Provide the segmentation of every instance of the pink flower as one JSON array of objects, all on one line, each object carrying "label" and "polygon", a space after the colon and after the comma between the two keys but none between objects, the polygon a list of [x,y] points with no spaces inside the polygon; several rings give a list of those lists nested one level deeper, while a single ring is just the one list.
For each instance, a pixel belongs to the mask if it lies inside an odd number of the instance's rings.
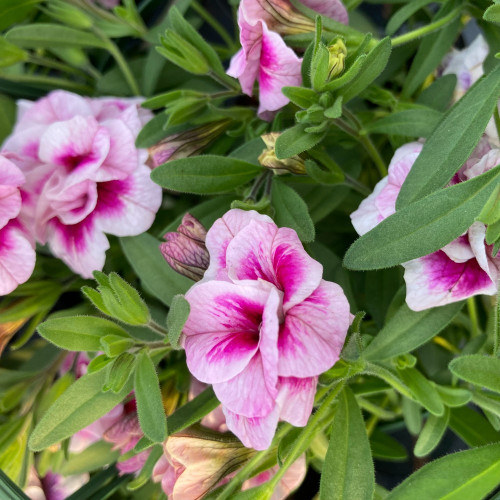
[{"label": "pink flower", "polygon": [[[485,240],[486,226],[476,221],[464,234],[438,251],[426,256],[404,263],[405,272],[404,276],[407,290],[406,302],[411,309],[417,311],[458,301],[479,294],[494,295],[497,291],[497,285],[500,274],[500,256],[493,257],[492,248],[486,245]],[[372,194],[362,202],[358,210],[351,214],[352,224],[360,235],[364,234],[395,212],[395,203],[401,187],[422,147],[420,143],[410,143],[397,150],[389,167],[389,174],[377,184]],[[460,169],[450,184],[462,182],[482,174],[500,163],[500,149],[491,149],[487,141],[483,139],[464,166]]]},{"label": "pink flower", "polygon": [[210,265],[202,281],[191,288],[186,295],[191,308],[182,339],[190,371],[199,380],[213,385],[216,394],[222,405],[228,427],[247,446],[263,450],[270,446],[279,418],[298,426],[305,426],[312,409],[318,375],[329,368],[338,360],[351,319],[347,299],[338,285],[322,280],[322,266],[306,253],[295,232],[288,228],[278,228],[270,218],[252,211],[233,209],[215,222],[207,234],[206,244],[210,254]]},{"label": "pink flower", "polygon": [[33,243],[29,237],[19,217],[22,206],[21,187],[25,182],[25,177],[21,171],[13,162],[13,157],[8,158],[0,154],[0,295],[5,295],[13,291],[18,285],[27,281],[33,272],[36,258]]},{"label": "pink flower", "polygon": [[[280,90],[285,86],[299,86],[302,80],[301,73],[301,60],[285,43],[280,35],[314,31],[314,25],[310,20],[295,10],[287,0],[242,0],[238,12],[238,21],[242,48],[232,59],[227,74],[239,79],[243,92],[252,97],[254,81],[259,82],[259,105],[258,112],[262,119],[270,119],[273,112],[286,105],[289,101]],[[339,0],[320,1],[316,0],[308,0],[303,3],[318,12],[329,16],[347,24],[347,11]]]},{"label": "pink flower", "polygon": [[141,128],[152,116],[148,111],[138,109],[139,99],[85,98],[63,91],[55,91],[35,103],[19,102],[19,118],[13,133],[4,143],[4,150],[16,153],[22,160],[19,165],[27,180],[22,190],[26,200],[23,210],[24,216],[32,221],[32,229],[38,242],[42,244],[48,243],[53,253],[60,258],[74,271],[87,278],[91,278],[93,270],[102,269],[109,244],[106,233],[118,236],[129,236],[142,233],[149,228],[161,203],[162,190],[149,179],[150,169],[146,165],[148,151],[135,149],[135,139]]},{"label": "pink flower", "polygon": [[34,466],[29,471],[28,483],[24,491],[31,500],[63,500],[67,498],[89,481],[89,473],[64,477],[58,474],[48,471],[43,478],[39,478]]}]

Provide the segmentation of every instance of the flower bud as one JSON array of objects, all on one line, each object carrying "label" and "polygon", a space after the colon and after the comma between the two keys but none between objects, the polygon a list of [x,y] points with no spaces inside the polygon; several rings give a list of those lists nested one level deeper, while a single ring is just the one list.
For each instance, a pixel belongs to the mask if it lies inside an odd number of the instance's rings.
[{"label": "flower bud", "polygon": [[63,23],[78,29],[90,29],[93,25],[93,20],[81,10],[71,5],[64,1],[58,0],[52,0],[49,4],[48,12],[50,16]]},{"label": "flower bud", "polygon": [[156,48],[159,52],[172,62],[191,73],[199,75],[207,75],[210,71],[210,65],[203,54],[194,46],[177,33],[171,30],[167,30],[164,37],[161,38],[162,47]]},{"label": "flower bud", "polygon": [[222,120],[210,123],[176,134],[168,136],[157,144],[149,148],[149,153],[148,166],[154,168],[170,160],[178,159],[196,155],[207,146],[224,131],[230,122],[229,120]]},{"label": "flower bud", "polygon": [[271,133],[265,134],[261,137],[267,147],[258,158],[260,164],[268,168],[273,169],[276,174],[294,173],[295,174],[305,174],[306,172],[304,160],[300,156],[296,155],[285,159],[278,159],[275,152],[275,143],[280,134],[273,132]]},{"label": "flower bud", "polygon": [[160,245],[160,249],[168,264],[177,272],[195,281],[201,280],[209,263],[209,254],[206,248],[205,243],[206,230],[198,220],[188,213],[183,217],[181,225],[178,227],[176,232],[170,232],[165,234],[166,242]]},{"label": "flower bud", "polygon": [[344,43],[341,39],[337,39],[335,43],[331,44],[328,48],[329,56],[329,67],[328,80],[335,78],[343,72],[345,63],[345,59],[347,52],[346,47]]}]

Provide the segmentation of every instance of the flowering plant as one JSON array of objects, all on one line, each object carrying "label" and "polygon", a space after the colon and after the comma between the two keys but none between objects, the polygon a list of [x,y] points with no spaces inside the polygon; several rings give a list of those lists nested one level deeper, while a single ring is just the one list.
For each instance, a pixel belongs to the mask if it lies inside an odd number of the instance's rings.
[{"label": "flowering plant", "polygon": [[500,130],[500,4],[496,1],[392,2],[344,0],[232,0],[217,2],[194,0],[42,0],[19,2],[0,1],[0,458],[0,499],[166,499],[176,500],[395,499],[485,498],[500,491]]}]

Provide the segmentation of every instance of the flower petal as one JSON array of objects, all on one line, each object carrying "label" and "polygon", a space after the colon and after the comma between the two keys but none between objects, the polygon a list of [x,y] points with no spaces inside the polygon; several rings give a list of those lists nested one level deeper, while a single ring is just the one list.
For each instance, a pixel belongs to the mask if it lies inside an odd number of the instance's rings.
[{"label": "flower petal", "polygon": [[327,16],[344,24],[348,24],[348,14],[347,10],[343,4],[340,0],[301,0],[301,3],[310,8],[323,15]]},{"label": "flower petal", "polygon": [[280,377],[279,382],[279,394],[277,400],[280,407],[280,419],[288,422],[295,426],[300,427],[305,426],[312,412],[318,377],[297,378],[295,377]]},{"label": "flower petal", "polygon": [[351,321],[348,302],[340,286],[334,283],[322,280],[320,286],[303,302],[288,310],[284,322],[281,326],[278,341],[278,347],[280,355],[278,372],[280,376],[309,377],[315,376],[330,368],[338,360]]}]

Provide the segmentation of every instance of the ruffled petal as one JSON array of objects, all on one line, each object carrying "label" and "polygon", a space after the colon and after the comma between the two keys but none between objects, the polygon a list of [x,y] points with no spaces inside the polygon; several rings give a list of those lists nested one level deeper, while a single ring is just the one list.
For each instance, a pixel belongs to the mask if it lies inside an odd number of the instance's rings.
[{"label": "ruffled petal", "polygon": [[280,407],[280,419],[286,421],[295,426],[300,427],[305,426],[312,412],[318,377],[297,378],[295,377],[280,377],[279,382],[279,393],[277,402]]}]

